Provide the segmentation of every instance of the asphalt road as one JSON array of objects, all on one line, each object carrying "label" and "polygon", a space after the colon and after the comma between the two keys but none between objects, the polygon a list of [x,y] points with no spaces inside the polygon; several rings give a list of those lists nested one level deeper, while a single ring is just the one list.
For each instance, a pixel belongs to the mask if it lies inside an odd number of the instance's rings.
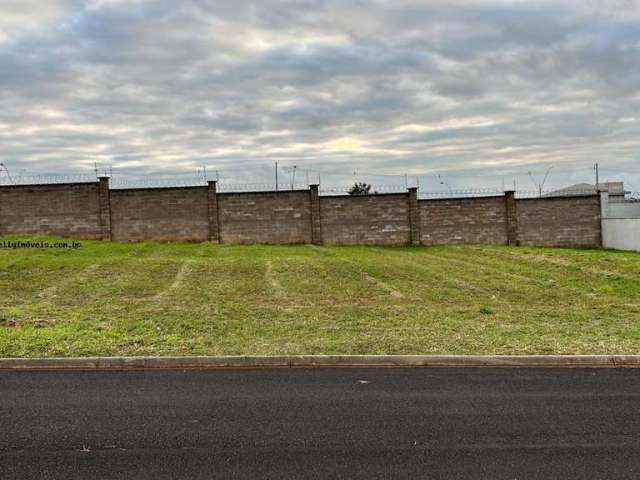
[{"label": "asphalt road", "polygon": [[92,479],[330,478],[529,479],[635,479],[640,477],[640,370],[625,369],[347,369],[304,369],[94,372],[0,372],[0,479]]}]

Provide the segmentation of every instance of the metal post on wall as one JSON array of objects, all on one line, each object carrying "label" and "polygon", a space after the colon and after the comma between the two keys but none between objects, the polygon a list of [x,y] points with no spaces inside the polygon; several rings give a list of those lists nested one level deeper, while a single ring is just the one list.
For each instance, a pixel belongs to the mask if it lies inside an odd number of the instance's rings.
[{"label": "metal post on wall", "polygon": [[294,165],[292,170],[291,181],[291,190],[294,190],[295,182],[296,169],[297,167],[298,166]]},{"label": "metal post on wall", "polygon": [[7,167],[4,163],[0,163],[0,172],[4,171],[6,173],[7,177],[9,180],[10,184],[12,184],[14,183],[12,178]]}]

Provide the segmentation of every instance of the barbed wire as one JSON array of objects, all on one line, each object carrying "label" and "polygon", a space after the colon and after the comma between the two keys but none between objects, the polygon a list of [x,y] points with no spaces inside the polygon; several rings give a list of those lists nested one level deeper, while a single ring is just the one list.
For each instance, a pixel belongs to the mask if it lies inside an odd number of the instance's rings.
[{"label": "barbed wire", "polygon": [[177,187],[200,186],[205,186],[207,181],[202,177],[174,178],[146,178],[134,179],[120,178],[115,176],[110,179],[110,187],[114,189],[143,188],[160,188]]},{"label": "barbed wire", "polygon": [[[452,180],[463,178],[490,178],[498,180],[504,179],[506,183],[511,183],[507,180],[526,176],[526,182],[530,181],[530,175],[543,175],[549,171],[552,177],[558,174],[586,174],[584,178],[594,178],[594,164],[578,164],[572,163],[568,165],[537,164],[530,167],[525,165],[513,170],[508,167],[500,168],[492,168],[490,173],[486,169],[445,169],[435,166],[425,171],[417,171],[413,168],[409,168],[405,171],[388,172],[372,171],[355,167],[326,165],[321,168],[313,165],[294,165],[295,161],[279,164],[278,169],[283,176],[293,175],[295,171],[299,175],[338,177],[373,177],[415,180],[416,178],[427,179],[436,177]],[[274,163],[263,162],[251,163],[244,166],[237,166],[228,164],[210,165],[205,162],[200,165],[196,165],[191,169],[171,170],[147,168],[145,172],[138,173],[127,167],[116,166],[106,163],[94,163],[93,168],[78,172],[61,171],[54,174],[55,176],[98,175],[145,177],[153,175],[172,176],[192,175],[197,171],[199,176],[204,171],[207,175],[216,174],[220,176],[232,177],[254,171],[259,171],[269,175],[275,173]],[[620,167],[609,167],[605,162],[599,166],[601,174],[610,173],[625,175],[640,175],[640,169],[636,165]],[[10,168],[13,176],[33,176],[37,174],[18,169]]]},{"label": "barbed wire", "polygon": [[[408,188],[404,185],[375,185],[367,184],[371,186],[370,191],[371,194],[380,193],[399,193],[406,192]],[[325,186],[321,185],[319,189],[320,193],[331,194],[344,194],[349,193],[353,189],[353,185],[345,186]]]},{"label": "barbed wire", "polygon": [[78,183],[93,182],[97,181],[96,175],[92,174],[55,175],[48,175],[44,174],[40,175],[25,175],[20,174],[9,177],[10,176],[0,176],[0,185],[19,185],[42,184]]},{"label": "barbed wire", "polygon": [[581,196],[592,196],[598,193],[595,187],[590,188],[574,188],[554,189],[538,190],[516,189],[515,194],[516,198],[543,198],[558,197]]},{"label": "barbed wire", "polygon": [[495,188],[465,188],[463,189],[452,189],[437,191],[418,191],[418,197],[422,199],[439,198],[451,198],[474,197],[480,197],[504,195],[504,190]]},{"label": "barbed wire", "polygon": [[[462,189],[451,189],[444,191],[419,191],[418,195],[420,199],[455,198],[501,196],[505,194],[505,190],[498,188],[464,188]],[[597,194],[596,188],[577,188],[575,189],[557,189],[537,190],[517,189],[514,192],[516,198],[547,198],[577,196],[592,196]]]},{"label": "barbed wire", "polygon": [[[114,189],[145,188],[188,187],[206,186],[208,180],[218,180],[217,187],[218,192],[236,192],[306,190],[309,186],[306,181],[300,181],[306,178],[312,183],[316,183],[316,178],[302,175],[298,179],[293,176],[283,175],[283,182],[274,183],[266,182],[237,182],[235,177],[229,178],[220,178],[218,170],[203,170],[196,173],[174,174],[161,173],[155,176],[151,175],[96,170],[90,173],[38,174],[17,173],[12,176],[4,175],[0,171],[0,185],[30,185],[96,182],[98,176],[108,176],[111,172],[110,187]],[[509,184],[498,187],[471,187],[448,184],[437,177],[439,181],[435,189],[433,184],[416,185],[405,182],[397,183],[366,183],[371,186],[370,193],[399,193],[406,192],[408,187],[418,187],[418,198],[423,199],[483,197],[504,195],[504,190],[513,190]],[[530,198],[593,195],[597,194],[596,187],[589,184],[581,184],[578,188],[534,189],[515,188],[516,198]],[[326,181],[320,184],[319,192],[325,196],[348,194],[354,183],[346,184],[332,183]],[[640,202],[640,192],[636,191],[610,192],[610,200],[614,202]]]},{"label": "barbed wire", "polygon": [[297,183],[296,184],[284,183],[279,183],[276,189],[276,184],[262,183],[246,183],[242,184],[234,183],[227,183],[221,180],[216,187],[217,191],[222,193],[262,191],[280,191],[303,190],[309,189],[309,185]]},{"label": "barbed wire", "polygon": [[624,197],[616,196],[618,197],[613,197],[609,196],[609,201],[612,203],[618,203],[631,202],[635,203],[640,202],[640,192],[626,192]]}]

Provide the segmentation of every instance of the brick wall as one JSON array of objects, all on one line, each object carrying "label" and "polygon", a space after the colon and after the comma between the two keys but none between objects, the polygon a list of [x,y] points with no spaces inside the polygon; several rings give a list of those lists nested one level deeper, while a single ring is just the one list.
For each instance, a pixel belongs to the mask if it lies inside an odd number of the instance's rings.
[{"label": "brick wall", "polygon": [[505,197],[497,197],[421,200],[419,202],[421,243],[425,245],[452,244],[507,244],[507,219]]},{"label": "brick wall", "polygon": [[509,246],[513,246],[517,245],[517,236],[518,230],[517,215],[516,206],[515,191],[505,191],[505,202],[507,221],[507,243]]},{"label": "brick wall", "polygon": [[70,184],[7,186],[0,187],[0,234],[33,234],[65,236],[84,239],[187,241],[208,241],[226,243],[259,243],[282,244],[304,243],[353,245],[456,244],[469,243],[581,247],[601,245],[600,199],[597,195],[516,200],[512,191],[501,197],[493,197],[418,201],[415,188],[406,193],[363,196],[319,196],[317,185],[303,191],[235,193],[217,193],[215,181],[203,187],[162,188],[110,190],[107,177],[98,182]]},{"label": "brick wall", "polygon": [[563,197],[536,199],[520,199],[516,201],[516,212],[518,225],[517,240],[518,244],[530,246],[589,247],[600,246],[602,241],[601,233],[600,204],[599,195],[589,196]]},{"label": "brick wall", "polygon": [[238,243],[283,244],[310,243],[312,239],[311,206],[310,194],[308,190],[300,191],[241,193],[222,193],[217,195],[219,217],[220,239],[221,243]]},{"label": "brick wall", "polygon": [[99,182],[91,183],[61,184],[18,186],[6,186],[0,187],[0,234],[16,234],[49,235],[87,239],[100,239],[102,235],[100,212],[99,189]]},{"label": "brick wall", "polygon": [[320,208],[319,185],[310,185],[310,198],[311,220],[311,243],[318,245],[322,244],[322,233],[320,213]]},{"label": "brick wall", "polygon": [[110,190],[111,224],[111,235],[113,240],[125,240],[136,241],[140,240],[181,241],[208,241],[210,236],[208,214],[208,196],[207,187],[182,187],[178,188],[155,188],[114,190]]},{"label": "brick wall", "polygon": [[320,198],[320,212],[322,236],[323,243],[343,245],[396,245],[407,244],[411,241],[410,234],[409,205],[407,194],[385,194],[366,196],[330,196]]}]

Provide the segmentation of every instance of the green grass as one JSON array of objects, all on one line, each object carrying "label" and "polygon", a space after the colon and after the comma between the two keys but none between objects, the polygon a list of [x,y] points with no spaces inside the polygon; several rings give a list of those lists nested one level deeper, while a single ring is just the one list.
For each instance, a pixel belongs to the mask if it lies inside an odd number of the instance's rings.
[{"label": "green grass", "polygon": [[0,250],[0,357],[116,355],[321,354],[640,354],[640,254],[597,250],[514,248],[493,246],[403,247],[230,246],[226,245],[84,242],[79,250]]}]

